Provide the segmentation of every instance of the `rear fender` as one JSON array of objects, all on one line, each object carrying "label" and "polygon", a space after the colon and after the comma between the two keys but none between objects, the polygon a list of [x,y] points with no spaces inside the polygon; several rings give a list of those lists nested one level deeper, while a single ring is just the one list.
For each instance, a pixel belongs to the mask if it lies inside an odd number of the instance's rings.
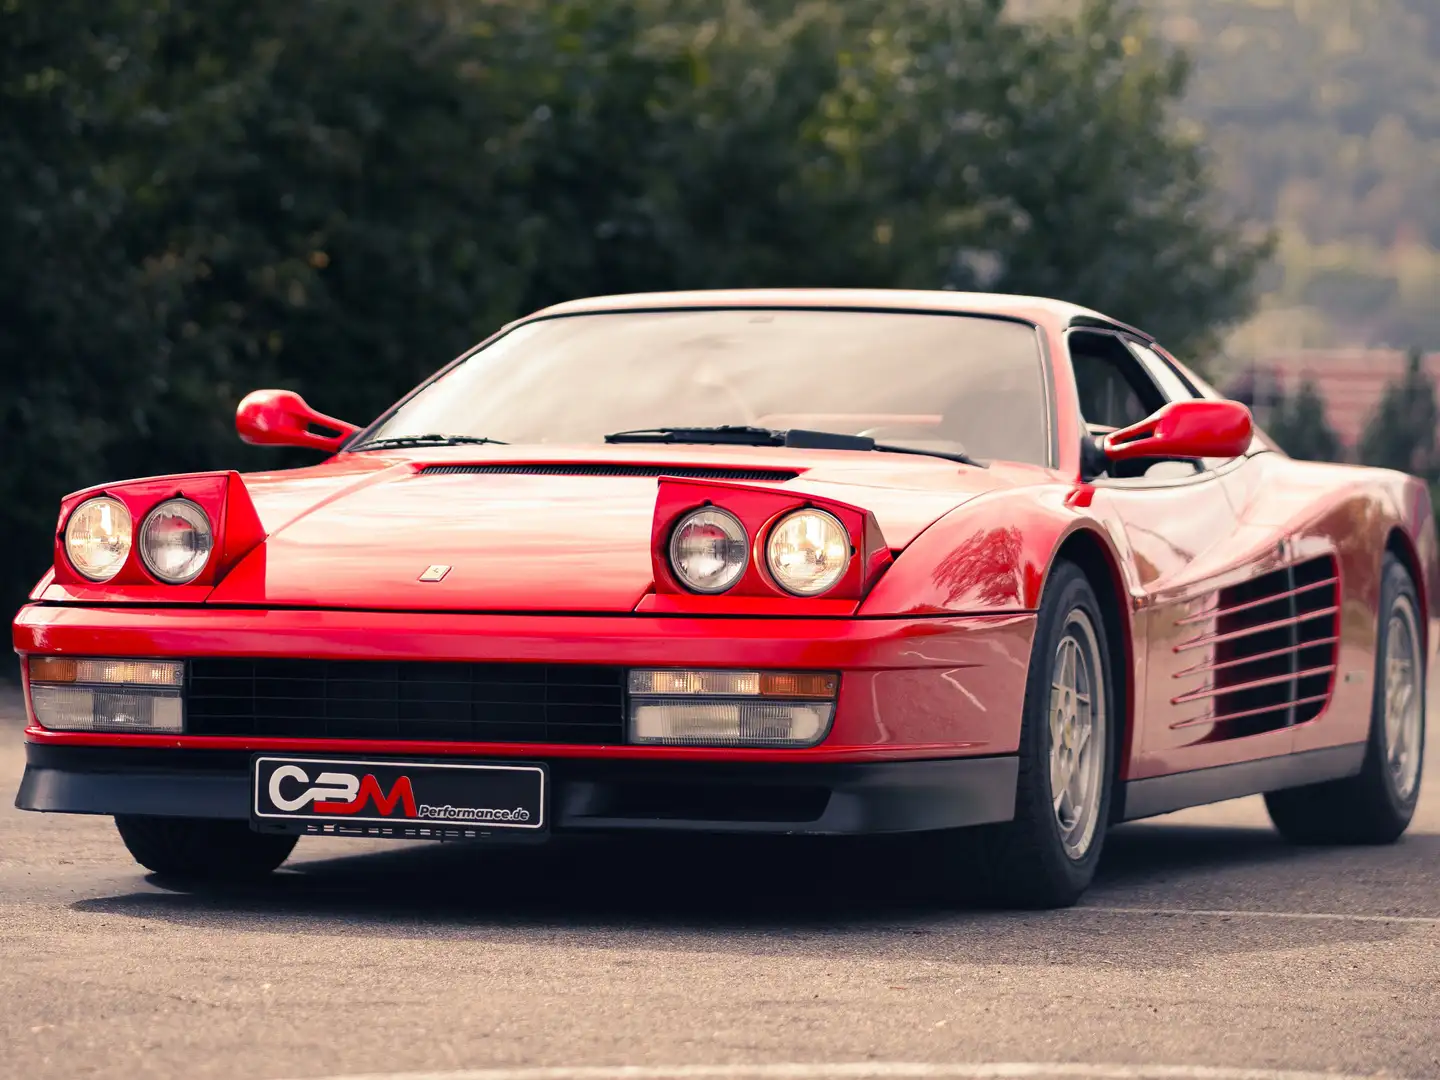
[{"label": "rear fender", "polygon": [[1427,651],[1432,652],[1436,646],[1440,620],[1437,616],[1434,599],[1440,590],[1440,552],[1431,494],[1427,485],[1415,477],[1404,475],[1397,478],[1392,491],[1398,517],[1397,525],[1407,547],[1406,560],[1413,575],[1422,609],[1422,625],[1427,638]]}]

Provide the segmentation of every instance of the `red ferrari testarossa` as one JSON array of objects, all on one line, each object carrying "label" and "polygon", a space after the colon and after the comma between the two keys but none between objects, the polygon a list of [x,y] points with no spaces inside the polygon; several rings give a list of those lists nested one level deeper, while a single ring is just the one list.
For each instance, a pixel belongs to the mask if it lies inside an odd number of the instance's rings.
[{"label": "red ferrari testarossa", "polygon": [[362,430],[314,411],[292,391],[257,391],[239,405],[238,432],[249,443],[312,447],[328,456],[314,467],[247,475],[222,471],[107,483],[64,498],[52,565],[13,624],[30,709],[21,809],[112,815],[136,860],[160,874],[195,878],[269,872],[303,835],[504,840],[617,829],[806,834],[928,833],[961,875],[987,881],[1006,904],[1072,904],[1091,881],[1109,824],[1259,792],[1284,835],[1309,843],[1388,843],[1406,830],[1419,793],[1437,574],[1436,535],[1426,486],[1397,472],[1293,460],[1147,334],[1087,309],[1047,299],[945,292],[776,290],[618,296],[561,304],[512,323],[439,372]]}]

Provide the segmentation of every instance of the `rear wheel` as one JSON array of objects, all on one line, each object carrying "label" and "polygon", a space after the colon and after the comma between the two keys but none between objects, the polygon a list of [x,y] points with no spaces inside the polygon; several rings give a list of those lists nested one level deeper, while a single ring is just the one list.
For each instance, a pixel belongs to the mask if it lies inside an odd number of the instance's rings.
[{"label": "rear wheel", "polygon": [[1021,731],[1015,819],[980,830],[977,839],[988,899],[1009,906],[1027,908],[1065,907],[1075,903],[1092,881],[1105,839],[1113,786],[1116,718],[1108,648],[1098,598],[1081,569],[1065,561],[1053,569],[1042,600],[1030,662]]},{"label": "rear wheel", "polygon": [[278,868],[290,854],[298,839],[293,836],[254,833],[244,821],[131,816],[116,816],[115,822],[123,842],[137,862],[161,876],[194,881],[233,881],[261,878]]},{"label": "rear wheel", "polygon": [[1349,778],[1266,794],[1266,807],[1277,830],[1289,841],[1304,844],[1384,844],[1396,841],[1409,825],[1419,798],[1425,734],[1425,651],[1420,626],[1418,598],[1413,580],[1400,562],[1387,553],[1383,566],[1374,691],[1369,734],[1362,772]]}]

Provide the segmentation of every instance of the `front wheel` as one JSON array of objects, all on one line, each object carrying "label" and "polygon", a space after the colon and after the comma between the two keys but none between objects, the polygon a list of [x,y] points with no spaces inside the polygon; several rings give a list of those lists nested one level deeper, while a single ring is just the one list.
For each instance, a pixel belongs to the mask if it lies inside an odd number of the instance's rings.
[{"label": "front wheel", "polygon": [[1406,831],[1415,811],[1420,792],[1425,736],[1425,654],[1416,588],[1406,568],[1389,553],[1383,562],[1374,689],[1366,754],[1360,774],[1350,778],[1269,793],[1264,800],[1275,828],[1289,841],[1301,844],[1385,844],[1394,842]]},{"label": "front wheel", "polygon": [[136,861],[158,875],[179,880],[200,881],[235,881],[256,879],[269,874],[281,865],[290,854],[298,839],[293,836],[260,834],[250,829],[248,823],[241,821],[131,816],[116,816],[115,822],[121,838]]},{"label": "front wheel", "polygon": [[1109,652],[1099,600],[1082,570],[1065,561],[1054,567],[1041,602],[1029,668],[1019,747],[1019,775],[1014,820],[982,829],[978,838],[989,899],[1014,908],[1050,908],[1070,906],[1078,900],[1093,879],[1104,842],[1110,811],[1117,726]]}]

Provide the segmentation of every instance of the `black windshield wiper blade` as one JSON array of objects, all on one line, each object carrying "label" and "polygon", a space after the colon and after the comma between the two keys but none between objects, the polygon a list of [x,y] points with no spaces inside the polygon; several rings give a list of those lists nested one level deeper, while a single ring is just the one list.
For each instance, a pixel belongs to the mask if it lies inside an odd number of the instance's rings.
[{"label": "black windshield wiper blade", "polygon": [[367,441],[350,448],[351,452],[363,450],[433,446],[478,445],[486,444],[508,445],[502,441],[484,437],[464,435],[428,434],[410,436],[400,436],[376,439]]},{"label": "black windshield wiper blade", "polygon": [[662,427],[630,430],[607,434],[604,438],[605,443],[699,443],[762,446],[784,446],[785,432],[770,428],[742,425],[723,425],[719,426],[677,427]]},{"label": "black windshield wiper blade", "polygon": [[928,456],[955,461],[976,467],[987,468],[987,464],[971,457],[962,451],[944,451],[890,444],[877,443],[872,437],[831,432],[790,429],[784,433],[783,446],[816,449],[847,449]]},{"label": "black windshield wiper blade", "polygon": [[972,457],[962,451],[949,451],[929,450],[920,448],[889,444],[882,444],[876,443],[872,449],[881,452],[928,456],[950,460],[978,468],[988,468],[990,463]]},{"label": "black windshield wiper blade", "polygon": [[936,457],[982,468],[989,466],[960,451],[952,452],[878,443],[869,436],[801,429],[782,430],[744,425],[727,425],[715,427],[665,427],[618,432],[604,436],[607,443],[633,442],[713,444],[888,452]]}]

